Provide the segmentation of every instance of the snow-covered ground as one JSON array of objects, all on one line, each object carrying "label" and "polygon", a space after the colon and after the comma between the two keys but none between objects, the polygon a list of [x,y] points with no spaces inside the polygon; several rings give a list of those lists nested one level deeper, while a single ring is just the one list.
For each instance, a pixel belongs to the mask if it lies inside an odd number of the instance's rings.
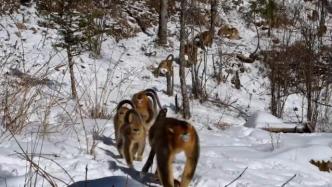
[{"label": "snow-covered ground", "polygon": [[[51,186],[43,177],[35,175],[35,169],[26,160],[27,156],[40,166],[39,173],[47,172],[52,180],[59,186],[85,187],[86,185],[95,187],[110,186],[120,187],[125,186],[141,186],[145,185],[158,186],[152,176],[155,166],[148,177],[141,178],[139,173],[149,152],[149,145],[145,151],[143,162],[134,162],[135,170],[129,169],[124,160],[120,159],[114,144],[114,135],[112,118],[105,120],[89,118],[89,109],[93,106],[99,104],[106,107],[109,114],[113,115],[116,103],[123,99],[130,98],[135,92],[147,88],[155,88],[163,105],[172,108],[174,104],[174,97],[169,97],[162,92],[166,89],[166,78],[154,78],[149,67],[155,66],[170,53],[178,54],[178,44],[175,38],[169,38],[175,44],[174,48],[154,48],[154,39],[141,33],[134,37],[116,43],[113,39],[107,39],[103,44],[102,59],[94,59],[85,54],[76,59],[76,78],[79,85],[78,89],[80,100],[76,102],[70,99],[70,91],[69,74],[66,66],[57,67],[62,64],[66,65],[66,57],[64,52],[59,52],[52,48],[52,42],[57,40],[56,31],[37,26],[38,19],[34,13],[34,9],[30,8],[15,17],[1,17],[0,22],[11,34],[9,40],[5,29],[0,30],[1,57],[5,55],[15,45],[17,52],[1,69],[1,79],[13,67],[38,77],[45,74],[49,79],[58,82],[55,87],[40,86],[31,88],[41,91],[29,120],[29,125],[19,134],[13,136],[7,131],[2,130],[0,140],[0,187],[20,187],[30,183],[34,186]],[[257,128],[244,127],[246,120],[236,109],[216,106],[208,102],[201,104],[197,101],[191,101],[192,121],[199,135],[201,151],[198,166],[191,186],[202,187],[217,187],[227,185],[242,173],[241,177],[233,182],[230,186],[245,187],[281,186],[290,179],[286,186],[307,187],[332,187],[332,173],[320,172],[316,166],[309,163],[310,159],[319,160],[332,160],[332,134],[324,133],[302,134],[282,134],[270,133]],[[242,86],[241,90],[235,89],[229,81],[220,85],[211,80],[207,84],[208,91],[211,96],[217,95],[225,103],[231,104],[250,116],[257,111],[269,111],[268,81],[260,71],[262,65],[257,62],[251,64],[244,64],[246,71],[241,77]],[[255,30],[243,27],[242,19],[233,19],[231,24],[238,25],[242,38],[231,47],[227,41],[217,46],[216,43],[209,51],[208,59],[220,47],[227,52],[243,51],[249,53],[253,51],[256,45]],[[286,125],[283,120],[277,119],[266,113],[261,113],[250,118],[250,127],[262,127],[266,124]],[[180,178],[184,163],[184,155],[179,154],[174,163],[175,177]],[[157,57],[147,57],[142,50],[143,46],[157,51]],[[21,21],[24,13],[27,30],[19,30],[14,23]],[[175,65],[175,92],[180,93],[178,73],[178,66]],[[285,108],[301,107],[300,99],[296,97]],[[178,117],[173,111],[169,110],[169,116]],[[191,78],[188,71],[186,82],[190,83]],[[232,11],[231,16],[238,17],[236,11]],[[24,55],[25,63],[19,58]],[[31,28],[37,29],[35,34]],[[175,27],[171,23],[170,28]],[[293,114],[287,114],[287,118]]]},{"label": "snow-covered ground", "polygon": [[[308,162],[312,159],[317,160],[330,160],[332,153],[332,134],[276,134],[257,129],[248,128],[240,126],[232,126],[225,130],[211,131],[204,129],[198,129],[200,139],[201,151],[197,171],[191,185],[209,187],[224,186],[240,175],[245,170],[241,178],[235,181],[231,186],[280,186],[295,175],[295,178],[286,186],[305,186],[310,187],[314,186],[327,187],[332,186],[332,178],[330,173],[322,172]],[[93,156],[86,154],[84,146],[79,144],[73,132],[69,133],[55,133],[44,138],[40,136],[39,145],[34,137],[17,137],[21,146],[28,152],[34,152],[42,157],[34,157],[38,164],[53,176],[58,178],[67,183],[71,183],[85,180],[87,167],[87,174],[88,184],[95,187],[99,187],[123,181],[115,177],[120,176],[132,178],[138,183],[156,185],[152,178],[140,178],[139,172],[145,161],[133,163],[136,171],[128,169],[124,160],[120,159],[114,146],[113,123],[106,123],[103,135],[96,138],[98,142]],[[29,177],[27,171],[27,163],[17,154],[22,152],[15,141],[12,139],[3,141],[0,146],[1,154],[1,175],[0,186],[7,186],[11,187],[24,186],[25,180]],[[184,164],[184,155],[180,154],[176,159],[174,167],[175,176],[179,178]],[[37,181],[37,186],[50,186],[39,177]],[[67,184],[55,180],[61,187]],[[74,184],[84,186],[84,182]],[[146,159],[148,153],[147,149],[144,154]],[[93,121],[85,123],[93,125]],[[31,151],[29,147],[33,147],[35,151]]]}]

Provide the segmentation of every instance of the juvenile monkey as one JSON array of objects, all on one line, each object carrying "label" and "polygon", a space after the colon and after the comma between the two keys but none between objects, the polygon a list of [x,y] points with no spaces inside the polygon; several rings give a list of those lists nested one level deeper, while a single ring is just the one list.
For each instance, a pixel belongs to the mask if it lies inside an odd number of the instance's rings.
[{"label": "juvenile monkey", "polygon": [[223,26],[219,29],[218,34],[218,35],[229,39],[234,40],[240,39],[239,32],[236,28],[228,26],[229,25],[224,25],[226,26]]},{"label": "juvenile monkey", "polygon": [[167,109],[161,109],[159,113],[155,122],[151,128],[149,132],[149,141],[151,146],[151,150],[148,159],[145,164],[142,170],[142,174],[146,173],[151,166],[153,162],[154,155],[156,155],[157,161],[157,169],[159,177],[161,184],[165,187],[174,187],[177,182],[174,179],[172,167],[172,163],[177,153],[184,151],[186,157],[186,161],[180,184],[180,187],[188,187],[189,184],[195,172],[199,157],[200,152],[199,145],[199,138],[193,126],[189,123],[185,121],[180,120],[173,118],[166,118]]},{"label": "juvenile monkey", "polygon": [[174,86],[174,76],[173,65],[173,61],[175,60],[173,55],[171,54],[169,55],[168,55],[166,59],[161,61],[158,67],[154,72],[155,77],[159,78],[158,77],[159,75],[166,76],[167,84],[167,93],[168,95],[172,95],[173,94]]},{"label": "juvenile monkey", "polygon": [[158,67],[155,71],[155,73],[154,71],[156,77],[160,76],[161,75],[165,76],[167,73],[171,73],[169,74],[173,75],[173,62],[174,58],[173,54],[169,54],[171,55],[168,55],[166,59],[161,61]]},{"label": "juvenile monkey", "polygon": [[[140,114],[146,126],[147,131],[150,128],[154,121],[158,113],[157,103],[158,104],[160,109],[161,107],[160,101],[159,99],[156,92],[152,89],[148,89],[141,91],[133,95],[132,100],[133,103],[137,112]],[[152,101],[148,98],[151,97]]]},{"label": "juvenile monkey", "polygon": [[116,113],[113,120],[114,124],[114,128],[115,138],[116,143],[118,143],[118,141],[119,131],[122,125],[124,124],[125,120],[125,116],[127,112],[131,109],[126,106],[123,105],[127,104],[130,105],[131,108],[134,109],[134,104],[129,100],[123,100],[121,101],[120,101],[116,108]]},{"label": "juvenile monkey", "polygon": [[[200,46],[199,42],[187,42],[189,43],[185,44],[184,49],[185,65],[186,68],[190,68],[193,64],[197,64],[197,60],[198,48],[199,44]],[[180,60],[178,59],[174,61],[178,64],[180,64]]]},{"label": "juvenile monkey", "polygon": [[209,31],[205,31],[201,33],[199,33],[196,37],[195,35],[194,41],[197,46],[201,48],[205,51],[207,49],[204,47],[211,47],[213,42],[213,33],[212,33]]},{"label": "juvenile monkey", "polygon": [[145,129],[143,120],[136,110],[132,109],[131,109],[126,113],[125,117],[125,121],[124,125],[120,128],[118,148],[120,150],[120,154],[125,158],[127,165],[131,168],[133,168],[133,160],[137,160],[141,162],[145,146],[146,129]]}]

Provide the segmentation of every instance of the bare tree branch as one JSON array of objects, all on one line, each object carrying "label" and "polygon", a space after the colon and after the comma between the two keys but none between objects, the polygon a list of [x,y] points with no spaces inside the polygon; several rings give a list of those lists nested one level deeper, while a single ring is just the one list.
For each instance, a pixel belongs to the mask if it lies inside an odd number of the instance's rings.
[{"label": "bare tree branch", "polygon": [[280,186],[283,187],[287,185],[285,184],[287,184],[297,176],[295,173],[293,176]]},{"label": "bare tree branch", "polygon": [[248,168],[247,166],[241,173],[241,174],[229,183],[223,187],[227,187],[233,183],[241,177],[242,177],[242,176]]}]

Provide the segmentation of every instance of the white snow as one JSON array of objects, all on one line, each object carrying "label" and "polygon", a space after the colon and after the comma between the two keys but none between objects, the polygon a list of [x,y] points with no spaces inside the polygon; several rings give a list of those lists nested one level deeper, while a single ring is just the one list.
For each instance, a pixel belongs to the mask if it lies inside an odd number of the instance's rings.
[{"label": "white snow", "polygon": [[102,187],[119,186],[134,187],[138,187],[142,186],[143,187],[144,185],[130,178],[123,176],[110,176],[112,177],[107,177],[94,180],[83,181],[75,183],[67,187],[97,187],[95,186]]},{"label": "white snow", "polygon": [[[57,37],[56,31],[39,27],[37,23],[38,19],[32,6],[13,18],[1,17],[0,22],[12,33],[19,31],[12,22],[22,20],[22,13],[31,12],[26,18],[26,27],[38,29],[36,35],[30,30],[22,31],[22,39],[13,33],[8,41],[5,29],[0,30],[0,57],[4,57],[15,43],[19,43],[14,55],[10,57],[10,63],[5,63],[0,69],[0,78],[2,83],[6,73],[11,68],[17,68],[35,76],[45,75],[50,79],[61,83],[56,87],[38,86],[30,89],[39,91],[40,96],[34,100],[28,125],[20,133],[13,136],[2,128],[0,136],[0,187],[51,186],[43,177],[36,175],[35,171],[25,159],[25,153],[46,172],[51,175],[51,179],[59,186],[84,187],[97,187],[148,186],[161,186],[153,178],[155,164],[146,177],[141,178],[139,173],[149,153],[149,145],[145,150],[143,162],[134,162],[135,170],[129,169],[123,159],[119,158],[114,142],[113,118],[105,119],[90,119],[88,110],[98,104],[106,108],[108,114],[113,115],[116,104],[123,99],[128,99],[137,91],[148,88],[155,88],[163,105],[169,108],[174,108],[174,98],[163,94],[167,87],[165,78],[155,78],[149,69],[150,66],[155,66],[170,53],[178,54],[178,43],[176,36],[168,38],[175,46],[164,49],[154,46],[154,38],[141,33],[135,37],[123,40],[117,43],[109,37],[103,44],[101,59],[93,59],[86,53],[75,59],[76,63],[75,70],[80,101],[70,99],[70,81],[64,51],[57,51],[51,46]],[[313,160],[332,160],[332,133],[293,134],[272,133],[259,129],[265,127],[292,127],[286,122],[297,118],[292,112],[293,107],[301,108],[303,101],[299,95],[291,95],[285,105],[286,119],[280,119],[271,115],[269,111],[268,79],[260,70],[263,66],[258,62],[244,65],[246,73],[240,76],[242,86],[240,90],[235,89],[230,82],[230,78],[224,83],[217,85],[210,77],[207,83],[208,94],[213,98],[217,96],[224,104],[231,104],[233,108],[214,105],[210,102],[200,103],[196,100],[190,101],[192,116],[191,121],[197,130],[200,140],[200,157],[197,169],[190,186],[199,187],[217,187],[227,185],[244,171],[243,175],[229,186],[240,187],[279,187],[289,179],[296,175],[286,186],[293,187],[332,187],[332,173],[321,172],[308,161]],[[237,11],[232,10],[228,15],[224,13],[226,21],[239,28],[241,39],[237,41],[217,41],[208,52],[209,63],[219,48],[225,53],[250,53],[256,48],[256,34],[253,28],[246,28]],[[174,163],[174,175],[179,180],[185,160],[184,154],[178,154]],[[175,67],[175,92],[180,96],[180,87],[177,64]],[[150,58],[144,55],[142,47],[155,50],[158,56]],[[237,63],[233,57],[225,67],[230,67]],[[170,109],[168,116],[182,118]],[[169,26],[171,32],[175,32],[176,26],[173,22]],[[187,82],[190,86],[191,76],[187,70]],[[18,57],[24,52],[25,63]],[[54,68],[60,64],[64,64],[59,71]],[[209,64],[209,73],[213,69]],[[78,104],[82,109],[81,114],[79,109]],[[250,116],[247,120],[245,115]]]},{"label": "white snow", "polygon": [[282,119],[278,118],[267,112],[260,111],[256,111],[252,116],[248,117],[246,122],[244,125],[245,127],[258,128],[293,128],[297,126],[294,124],[285,124]]}]

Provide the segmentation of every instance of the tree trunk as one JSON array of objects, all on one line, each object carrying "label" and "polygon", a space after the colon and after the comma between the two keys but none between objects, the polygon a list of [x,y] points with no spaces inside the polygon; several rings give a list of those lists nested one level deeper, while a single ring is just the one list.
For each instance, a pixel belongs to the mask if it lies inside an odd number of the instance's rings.
[{"label": "tree trunk", "polygon": [[21,5],[28,6],[30,4],[30,0],[20,0]]},{"label": "tree trunk", "polygon": [[[307,118],[308,122],[312,122],[312,96],[311,83],[308,82],[307,85],[307,91],[306,89],[307,93]],[[311,81],[310,79],[309,81]]]},{"label": "tree trunk", "polygon": [[271,63],[270,67],[271,65],[270,81],[271,97],[271,111],[272,115],[277,116],[277,109],[276,92],[276,83],[275,70],[276,72],[275,67],[276,69],[274,62],[271,62]]},{"label": "tree trunk", "polygon": [[175,96],[175,111],[176,115],[180,110],[180,106],[179,108],[177,93]]},{"label": "tree trunk", "polygon": [[318,34],[319,40],[322,46],[323,42],[323,38],[324,32],[322,32],[323,27],[325,27],[326,10],[326,9],[328,2],[327,4],[327,0],[321,0],[320,7],[320,13],[319,28],[319,32],[322,34]]},{"label": "tree trunk", "polygon": [[320,17],[319,24],[320,26],[325,25],[326,12],[326,8],[328,3],[327,4],[327,0],[321,0],[320,9]]},{"label": "tree trunk", "polygon": [[77,97],[76,85],[74,71],[73,69],[74,65],[73,58],[70,47],[67,47],[67,52],[68,60],[69,70],[71,82],[71,88],[72,96],[75,100]]},{"label": "tree trunk", "polygon": [[214,36],[215,30],[215,22],[217,14],[218,0],[211,0],[210,4],[211,6],[211,20],[210,31],[212,35],[213,36]]},{"label": "tree trunk", "polygon": [[197,91],[197,84],[196,77],[195,66],[194,68],[195,64],[192,64],[191,67],[192,87],[192,93],[194,97],[194,99],[197,99],[198,98]]},{"label": "tree trunk", "polygon": [[184,53],[185,37],[186,33],[185,32],[185,15],[187,4],[187,0],[182,0],[181,3],[181,7],[180,26],[180,56],[180,68],[179,72],[180,78],[181,89],[183,104],[182,103],[183,109],[183,117],[184,119],[188,119],[191,117],[190,110],[189,100],[187,90],[185,75],[185,60]]},{"label": "tree trunk", "polygon": [[159,20],[159,24],[158,35],[159,41],[158,41],[160,45],[166,45],[167,43],[167,26],[168,12],[167,14],[168,6],[168,0],[160,0],[160,9]]},{"label": "tree trunk", "polygon": [[167,95],[171,96],[173,95],[174,81],[174,74],[172,69],[171,71],[166,74],[167,84]]},{"label": "tree trunk", "polygon": [[193,94],[195,99],[202,99],[202,81],[199,77],[199,66],[196,65],[198,64],[193,64],[191,68],[192,78],[192,92]]}]

